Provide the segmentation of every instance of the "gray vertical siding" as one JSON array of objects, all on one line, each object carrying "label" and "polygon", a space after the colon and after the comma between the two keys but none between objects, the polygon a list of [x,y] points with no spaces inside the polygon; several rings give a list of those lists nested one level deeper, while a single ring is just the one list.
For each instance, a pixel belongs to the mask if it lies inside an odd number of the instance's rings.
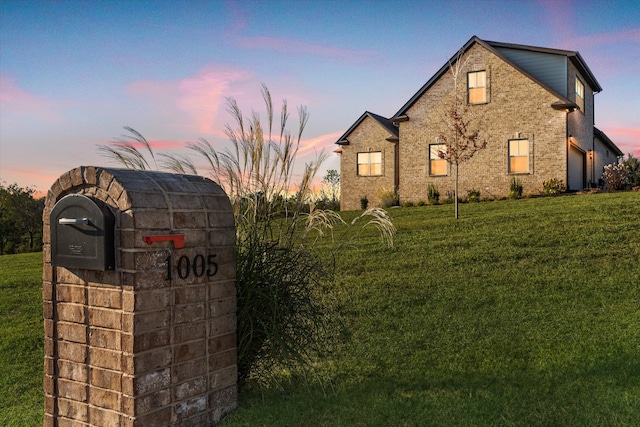
[{"label": "gray vertical siding", "polygon": [[567,60],[565,56],[539,52],[526,51],[507,48],[497,48],[500,52],[516,64],[538,79],[563,95],[567,97]]}]

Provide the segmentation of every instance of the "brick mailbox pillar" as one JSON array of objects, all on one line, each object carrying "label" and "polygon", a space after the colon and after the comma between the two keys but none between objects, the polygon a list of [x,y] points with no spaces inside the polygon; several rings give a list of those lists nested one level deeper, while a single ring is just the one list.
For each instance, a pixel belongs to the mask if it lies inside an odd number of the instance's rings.
[{"label": "brick mailbox pillar", "polygon": [[43,286],[45,341],[45,414],[44,426],[147,426],[152,425],[211,426],[237,407],[236,297],[235,236],[234,218],[228,198],[217,184],[203,177],[154,172],[91,167],[80,167],[64,174],[55,182],[48,193],[44,214],[44,253]]}]

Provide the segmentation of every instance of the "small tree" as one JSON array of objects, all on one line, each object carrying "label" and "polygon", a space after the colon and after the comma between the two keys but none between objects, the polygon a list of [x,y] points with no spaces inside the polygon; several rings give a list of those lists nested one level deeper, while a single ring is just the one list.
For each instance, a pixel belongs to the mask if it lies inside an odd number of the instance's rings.
[{"label": "small tree", "polygon": [[629,153],[623,163],[626,167],[628,174],[628,185],[633,188],[640,186],[640,161],[630,153]]},{"label": "small tree", "polygon": [[330,208],[335,210],[339,209],[340,185],[340,175],[338,171],[334,169],[328,169],[326,174],[323,178],[322,182],[324,186],[323,193],[329,201]]},{"label": "small tree", "polygon": [[480,129],[475,125],[476,117],[470,106],[465,100],[465,96],[459,93],[459,87],[460,79],[467,62],[462,60],[464,51],[460,50],[456,56],[454,62],[449,64],[449,68],[453,82],[453,93],[448,106],[443,113],[444,130],[440,133],[439,138],[446,149],[438,151],[438,156],[454,167],[455,181],[454,201],[455,205],[455,219],[459,218],[458,202],[459,198],[459,166],[473,157],[477,151],[485,148],[487,144],[486,140],[481,138]]}]

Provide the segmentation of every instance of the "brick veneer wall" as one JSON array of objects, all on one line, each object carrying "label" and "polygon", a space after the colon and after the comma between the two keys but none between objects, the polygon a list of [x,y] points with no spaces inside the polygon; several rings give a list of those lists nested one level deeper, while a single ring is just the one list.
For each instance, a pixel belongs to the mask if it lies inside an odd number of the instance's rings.
[{"label": "brick veneer wall", "polygon": [[[487,148],[479,152],[469,161],[460,165],[459,180],[460,196],[465,196],[469,189],[480,190],[481,196],[498,197],[508,195],[511,177],[517,177],[523,185],[525,193],[539,193],[542,189],[542,182],[551,178],[562,179],[566,184],[567,157],[566,112],[552,109],[551,103],[558,101],[557,97],[492,53],[477,44],[467,51],[462,60],[467,62],[459,81],[459,95],[466,100],[466,72],[474,70],[487,70],[487,104],[471,105],[471,113],[475,115],[483,136],[488,142]],[[442,126],[442,119],[453,85],[450,73],[445,73],[407,112],[409,121],[399,123],[400,202],[426,200],[428,183],[432,183],[439,189],[442,198],[454,190],[454,172],[451,167],[447,176],[430,176],[428,166],[429,144],[434,144]],[[508,141],[519,136],[530,140],[530,174],[508,174]]]},{"label": "brick veneer wall", "polygon": [[[202,177],[90,167],[80,167],[61,175],[48,192],[44,214],[43,285],[45,343],[45,410],[44,425],[146,426],[151,425],[210,426],[237,407],[235,244],[234,219],[228,199],[218,185]],[[115,216],[116,269],[112,271],[95,271],[51,266],[50,215],[54,204],[67,194],[82,194],[104,202],[110,206]],[[174,265],[183,254],[192,259],[199,254],[213,254],[219,268],[214,277],[191,275],[182,280],[174,272],[172,280],[167,280],[167,256],[172,255]],[[145,243],[142,236],[160,234],[185,234],[184,249],[174,249],[171,242]]]},{"label": "brick veneer wall", "polygon": [[[341,210],[356,210],[361,208],[360,199],[365,195],[369,202],[369,207],[380,206],[378,193],[382,191],[395,191],[395,166],[396,144],[385,140],[391,134],[371,117],[367,117],[348,136],[349,144],[344,146],[341,157]],[[357,176],[357,152],[369,152],[382,152],[382,176]]]}]

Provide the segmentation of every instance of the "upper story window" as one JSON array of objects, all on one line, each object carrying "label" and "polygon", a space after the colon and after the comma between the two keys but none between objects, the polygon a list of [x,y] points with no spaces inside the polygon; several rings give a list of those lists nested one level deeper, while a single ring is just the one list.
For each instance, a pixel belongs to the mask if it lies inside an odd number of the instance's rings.
[{"label": "upper story window", "polygon": [[525,173],[529,172],[529,141],[525,139],[519,139],[515,140],[509,140],[509,144],[508,148],[509,152],[509,173]]},{"label": "upper story window", "polygon": [[429,175],[446,175],[447,171],[446,172],[447,160],[440,158],[440,152],[445,152],[446,148],[444,144],[430,144],[429,147]]},{"label": "upper story window", "polygon": [[579,107],[580,109],[584,114],[585,110],[585,89],[584,85],[580,80],[578,77],[576,77],[575,88],[576,95],[575,100],[576,103]]},{"label": "upper story window", "polygon": [[357,173],[359,176],[363,176],[382,175],[382,152],[378,151],[379,152],[365,152],[357,153]]},{"label": "upper story window", "polygon": [[486,71],[477,71],[468,73],[468,101],[470,104],[485,103],[487,98],[486,95]]}]

